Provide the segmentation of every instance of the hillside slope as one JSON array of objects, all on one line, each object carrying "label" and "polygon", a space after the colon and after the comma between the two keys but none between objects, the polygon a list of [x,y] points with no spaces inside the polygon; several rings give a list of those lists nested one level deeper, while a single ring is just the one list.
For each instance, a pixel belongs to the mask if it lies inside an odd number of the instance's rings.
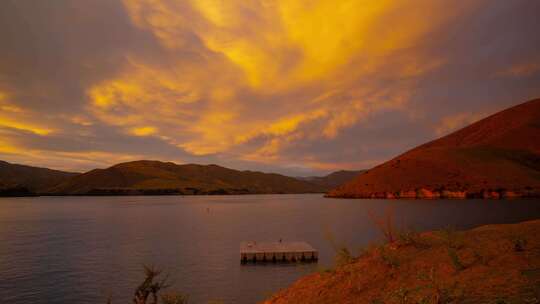
[{"label": "hillside slope", "polygon": [[420,146],[405,153],[362,174],[350,182],[328,193],[329,197],[370,198],[430,198],[447,197],[454,198],[477,197],[491,198],[540,195],[540,99],[536,99],[508,109],[488,117],[449,135]]},{"label": "hillside slope", "polygon": [[360,257],[351,259],[337,269],[318,272],[302,278],[288,288],[278,293],[264,303],[269,304],[283,304],[384,303],[388,304],[415,303],[539,303],[540,297],[540,220],[507,225],[489,225],[462,232],[447,230],[423,233],[418,235],[410,233],[396,243],[373,247],[364,252]]},{"label": "hillside slope", "polygon": [[3,193],[7,195],[21,193],[36,193],[48,191],[48,189],[77,175],[78,173],[65,172],[56,170],[9,163],[8,162],[0,161],[0,194]]},{"label": "hillside slope", "polygon": [[339,171],[333,172],[325,176],[313,176],[300,178],[298,179],[304,180],[317,185],[328,191],[346,183],[350,181],[366,170],[358,170],[354,171],[346,170],[341,170]]},{"label": "hillside slope", "polygon": [[239,171],[214,165],[200,165],[192,164],[178,165],[170,162],[148,161],[144,160],[119,164],[106,169],[96,169],[73,178],[59,185],[52,190],[51,194],[72,194],[79,195],[83,194],[106,195],[131,194],[246,194],[281,193],[323,193],[322,189],[314,184],[281,175],[249,171]]}]

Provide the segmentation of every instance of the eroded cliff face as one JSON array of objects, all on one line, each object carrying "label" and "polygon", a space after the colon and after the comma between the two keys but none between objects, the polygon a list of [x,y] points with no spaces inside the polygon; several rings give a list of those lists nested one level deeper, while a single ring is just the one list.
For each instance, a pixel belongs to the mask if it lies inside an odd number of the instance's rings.
[{"label": "eroded cliff face", "polygon": [[330,197],[355,198],[374,199],[469,199],[473,198],[488,199],[500,199],[523,198],[535,198],[540,197],[540,191],[536,190],[518,190],[514,191],[508,190],[480,190],[482,191],[438,190],[422,188],[414,190],[404,190],[393,192],[358,192],[347,194],[330,192],[325,196]]}]

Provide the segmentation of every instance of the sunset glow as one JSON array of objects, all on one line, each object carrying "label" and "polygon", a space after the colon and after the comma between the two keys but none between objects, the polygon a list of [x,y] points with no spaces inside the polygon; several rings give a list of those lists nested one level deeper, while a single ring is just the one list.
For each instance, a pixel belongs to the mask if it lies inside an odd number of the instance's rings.
[{"label": "sunset glow", "polygon": [[[3,41],[0,66],[0,157],[5,160],[78,171],[114,164],[120,160],[157,159],[179,162],[218,163],[238,168],[280,172],[300,175],[339,169],[368,168],[424,141],[440,136],[508,106],[540,95],[540,40],[533,32],[538,20],[534,1],[383,1],[197,0],[124,0],[123,2],[99,1],[58,2],[54,7],[34,8],[31,2],[9,2],[0,9],[6,14],[0,35]],[[8,18],[15,13],[27,16],[23,21]],[[58,18],[58,25],[43,19]]]}]

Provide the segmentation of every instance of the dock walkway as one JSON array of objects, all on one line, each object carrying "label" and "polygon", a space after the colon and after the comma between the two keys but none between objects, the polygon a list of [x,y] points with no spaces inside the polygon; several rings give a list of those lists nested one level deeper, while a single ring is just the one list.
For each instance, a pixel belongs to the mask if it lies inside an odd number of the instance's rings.
[{"label": "dock walkway", "polygon": [[312,246],[305,242],[258,242],[253,241],[249,242],[241,242],[240,247],[240,258],[242,263],[253,262],[314,262],[318,260],[318,252]]}]

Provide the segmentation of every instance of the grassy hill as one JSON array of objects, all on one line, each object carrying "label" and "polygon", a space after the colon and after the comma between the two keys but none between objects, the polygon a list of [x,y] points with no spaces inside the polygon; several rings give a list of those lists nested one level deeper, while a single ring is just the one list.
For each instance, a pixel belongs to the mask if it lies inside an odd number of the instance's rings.
[{"label": "grassy hill", "polygon": [[51,194],[61,194],[80,195],[84,194],[99,195],[146,194],[248,194],[293,193],[321,193],[325,191],[313,183],[281,175],[250,171],[241,171],[230,169],[215,165],[204,165],[190,164],[180,165],[169,162],[150,161],[144,160],[118,164],[106,169],[97,169],[74,177],[58,185],[51,190]]},{"label": "grassy hill", "polygon": [[354,171],[348,170],[341,170],[339,171],[333,172],[325,176],[314,176],[297,178],[303,180],[308,181],[319,186],[326,191],[333,189],[345,183],[350,181],[366,170],[358,170]]},{"label": "grassy hill", "polygon": [[365,198],[436,198],[441,197],[456,198],[475,197],[492,198],[540,195],[540,99],[536,99],[508,109],[488,117],[449,135],[420,146],[405,153],[364,173],[348,183],[329,192],[327,196],[334,197]]},{"label": "grassy hill", "polygon": [[7,195],[11,196],[16,195],[26,195],[34,193],[45,192],[52,187],[77,175],[78,173],[65,172],[61,171],[23,165],[13,164],[6,162],[0,160],[0,195]]}]

